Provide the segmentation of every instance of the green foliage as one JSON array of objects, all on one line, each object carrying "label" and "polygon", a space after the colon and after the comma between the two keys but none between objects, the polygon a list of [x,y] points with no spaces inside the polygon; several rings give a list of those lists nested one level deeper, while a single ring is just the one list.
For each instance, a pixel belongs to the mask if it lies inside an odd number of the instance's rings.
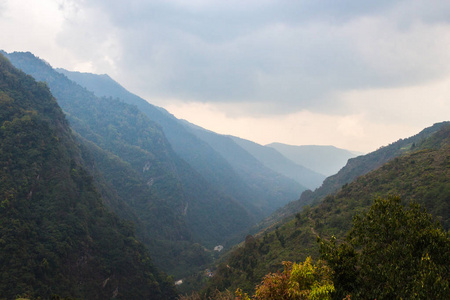
[{"label": "green foliage", "polygon": [[302,263],[296,264],[294,263],[292,267],[291,278],[291,285],[290,289],[292,294],[301,297],[299,298],[316,299],[330,299],[331,294],[334,290],[333,284],[331,281],[331,271],[322,261],[318,261],[317,266],[314,265],[310,256]]},{"label": "green foliage", "polygon": [[450,271],[450,236],[429,214],[423,211],[419,205],[413,203],[406,210],[398,197],[376,200],[368,212],[354,218],[354,226],[347,236],[346,241],[338,246],[334,239],[329,242],[322,240],[321,245],[322,258],[326,260],[334,272],[334,282],[336,286],[338,299],[350,294],[363,299],[448,299],[450,295],[449,275]]},{"label": "green foliage", "polygon": [[312,260],[309,256],[304,262],[299,264],[288,262],[283,262],[284,268],[284,272],[271,273],[265,276],[261,284],[256,289],[253,299],[264,300],[268,300],[277,299],[281,300],[300,299],[331,299],[331,293],[335,290],[331,279],[331,270],[322,262],[319,260],[317,266],[313,264]]}]

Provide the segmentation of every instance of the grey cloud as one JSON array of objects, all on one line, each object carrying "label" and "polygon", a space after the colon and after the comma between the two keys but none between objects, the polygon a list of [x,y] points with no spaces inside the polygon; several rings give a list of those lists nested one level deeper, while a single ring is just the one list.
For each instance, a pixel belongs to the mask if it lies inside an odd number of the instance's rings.
[{"label": "grey cloud", "polygon": [[[172,1],[106,1],[94,0],[80,3],[102,11],[110,19],[112,29],[104,28],[100,30],[117,30],[118,43],[122,46],[122,54],[117,61],[120,81],[127,81],[126,85],[147,98],[175,98],[196,101],[261,103],[261,110],[279,113],[305,108],[314,109],[335,109],[338,105],[334,96],[340,91],[378,87],[388,87],[412,84],[440,76],[449,70],[433,62],[434,54],[432,49],[427,53],[429,40],[416,40],[396,41],[395,37],[413,30],[413,23],[432,24],[449,20],[443,12],[448,6],[447,1],[437,1],[433,7],[426,1],[415,1],[413,6],[407,1],[250,1],[247,7],[241,1],[213,1],[202,6]],[[375,31],[365,19],[378,21],[386,28],[386,32]],[[404,46],[411,47],[405,50],[409,56],[401,57]]]},{"label": "grey cloud", "polygon": [[164,1],[130,0],[125,3],[120,0],[94,0],[83,4],[95,6],[104,11],[108,11],[114,23],[123,28],[138,27],[145,23],[151,23],[157,26],[180,29],[208,41],[222,41],[227,38],[234,38],[274,23],[281,23],[291,25],[299,24],[315,20],[331,22],[344,22],[356,16],[369,15],[379,13],[392,6],[392,1],[355,1],[351,0],[341,1],[329,0],[307,1],[206,1],[203,5],[195,6],[189,5],[189,0],[183,5],[176,1]]}]

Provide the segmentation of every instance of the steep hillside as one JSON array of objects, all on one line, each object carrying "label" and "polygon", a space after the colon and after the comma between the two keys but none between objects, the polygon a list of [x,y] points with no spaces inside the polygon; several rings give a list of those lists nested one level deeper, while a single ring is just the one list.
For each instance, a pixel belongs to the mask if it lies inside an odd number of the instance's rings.
[{"label": "steep hillside", "polygon": [[445,122],[437,123],[430,127],[425,129],[416,135],[406,139],[401,139],[387,146],[381,148],[371,153],[353,158],[348,160],[347,164],[336,174],[326,178],[321,186],[314,191],[308,190],[303,192],[299,200],[290,203],[284,207],[280,208],[269,217],[262,221],[258,228],[267,227],[300,211],[303,206],[316,203],[320,201],[326,196],[339,190],[345,184],[351,182],[359,176],[363,175],[379,167],[385,163],[403,154],[419,149],[418,145],[437,131],[443,126],[450,124],[450,122]]},{"label": "steep hillside", "polygon": [[[228,159],[223,156],[222,148],[215,144],[217,136],[213,139],[202,139],[184,122],[175,118],[163,109],[152,105],[143,99],[129,92],[106,75],[96,75],[87,73],[71,72],[61,69],[57,70],[99,96],[118,98],[127,103],[135,105],[145,114],[162,127],[168,140],[176,153],[187,162],[209,182],[221,191],[230,195],[252,211],[258,219],[286,203],[298,198],[299,194],[303,189],[300,185],[295,183],[279,174],[275,174],[253,159],[241,148],[234,145],[232,153],[227,153]],[[241,170],[243,167],[233,163],[233,156],[247,156],[245,171]],[[220,143],[229,143],[229,139],[224,136]]]},{"label": "steep hillside", "polygon": [[296,181],[309,189],[314,189],[320,186],[325,178],[325,176],[295,163],[284,156],[279,152],[273,148],[265,146],[243,139],[236,137],[230,137],[233,141],[243,148],[267,167]]},{"label": "steep hillside", "polygon": [[329,238],[333,235],[340,239],[350,228],[353,216],[367,210],[377,197],[385,197],[389,195],[398,195],[406,202],[414,201],[424,206],[435,218],[441,222],[445,230],[450,230],[450,125],[441,125],[439,129],[415,145],[418,150],[400,156],[385,164],[376,170],[359,177],[353,182],[345,185],[336,194],[327,196],[315,207],[306,207],[292,219],[279,228],[273,228],[254,237],[247,237],[245,244],[228,254],[224,262],[218,266],[215,275],[209,283],[209,290],[230,288],[231,290],[240,287],[250,292],[266,273],[282,269],[282,261],[302,261],[308,256],[318,257],[318,245],[316,241],[317,234],[323,238]]},{"label": "steep hillside", "polygon": [[331,146],[307,145],[297,146],[278,143],[272,143],[265,146],[275,149],[289,159],[300,165],[304,166],[326,176],[330,176],[335,174],[346,164],[348,159],[358,156],[353,152]]},{"label": "steep hillside", "polygon": [[266,215],[278,208],[297,198],[300,193],[306,189],[299,183],[276,172],[265,166],[256,158],[236,143],[229,136],[221,135],[192,124],[185,121],[186,127],[194,134],[201,139],[206,142],[223,157],[224,157],[247,185],[254,187],[254,192],[253,196],[257,200],[252,200]]},{"label": "steep hillside", "polygon": [[90,142],[87,147],[92,154],[92,161],[117,196],[127,203],[138,220],[132,220],[143,226],[138,228],[141,237],[150,248],[157,264],[175,276],[183,276],[205,263],[205,250],[198,243],[210,248],[218,244],[224,243],[226,239],[245,229],[253,223],[254,219],[236,200],[214,188],[199,174],[173,152],[160,127],[139,111],[136,107],[111,98],[98,98],[93,94],[54,70],[47,64],[28,53],[13,53],[8,56],[16,65],[40,80],[46,81],[60,104],[65,111],[74,130],[84,139]]},{"label": "steep hillside", "polygon": [[192,231],[187,224],[184,216],[171,208],[169,202],[154,196],[147,181],[127,163],[122,160],[117,156],[107,152],[91,142],[79,137],[82,142],[79,147],[83,150],[83,156],[88,165],[88,169],[95,178],[98,189],[108,206],[113,207],[117,214],[135,224],[138,237],[144,242],[151,251],[151,255],[157,266],[177,278],[181,277],[204,268],[202,267],[211,261],[212,257],[205,249],[195,242]]},{"label": "steep hillside", "polygon": [[132,225],[122,221],[105,207],[91,176],[86,171],[85,162],[62,112],[45,84],[36,82],[15,68],[0,54],[0,255],[1,274],[0,295],[13,300],[16,296],[49,298],[53,295],[89,299],[131,298],[175,299],[173,284],[152,265],[149,254],[142,244],[135,239]]},{"label": "steep hillside", "polygon": [[343,185],[352,181],[359,176],[363,175],[379,167],[385,163],[400,155],[414,150],[417,145],[432,134],[439,130],[442,126],[450,124],[447,122],[442,122],[425,129],[416,135],[406,139],[401,139],[396,142],[365,155],[350,159],[345,166],[336,174],[325,179],[325,180],[321,187],[317,189],[312,193],[305,192],[300,198],[300,202],[309,203],[319,200],[326,195],[335,192]]}]

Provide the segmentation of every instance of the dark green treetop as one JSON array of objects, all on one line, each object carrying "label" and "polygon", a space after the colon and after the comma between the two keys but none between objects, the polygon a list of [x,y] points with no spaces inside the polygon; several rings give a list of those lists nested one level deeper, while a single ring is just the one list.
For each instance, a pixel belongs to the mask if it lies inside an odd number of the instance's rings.
[{"label": "dark green treetop", "polygon": [[358,299],[449,299],[450,295],[449,277],[450,273],[450,236],[432,216],[423,210],[419,204],[411,203],[406,209],[402,204],[399,197],[392,196],[385,199],[377,199],[368,212],[354,217],[354,226],[346,236],[346,241],[338,245],[333,237],[330,241],[320,240],[322,258],[326,260],[334,272],[334,281],[336,289],[336,299],[341,299],[349,294]]}]

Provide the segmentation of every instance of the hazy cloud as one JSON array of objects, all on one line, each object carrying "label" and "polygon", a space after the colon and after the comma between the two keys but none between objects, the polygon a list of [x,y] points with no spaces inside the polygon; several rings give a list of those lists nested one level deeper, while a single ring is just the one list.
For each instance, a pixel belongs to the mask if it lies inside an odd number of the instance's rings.
[{"label": "hazy cloud", "polygon": [[70,14],[58,41],[82,57],[101,63],[106,71],[111,73],[128,87],[151,100],[166,101],[177,99],[186,101],[247,103],[253,113],[282,113],[302,109],[338,111],[342,103],[337,103],[336,94],[348,90],[405,86],[433,80],[449,73],[449,58],[448,49],[450,34],[448,1],[405,1],[180,1],[106,1],[95,0],[91,1],[63,1],[78,9]]}]

